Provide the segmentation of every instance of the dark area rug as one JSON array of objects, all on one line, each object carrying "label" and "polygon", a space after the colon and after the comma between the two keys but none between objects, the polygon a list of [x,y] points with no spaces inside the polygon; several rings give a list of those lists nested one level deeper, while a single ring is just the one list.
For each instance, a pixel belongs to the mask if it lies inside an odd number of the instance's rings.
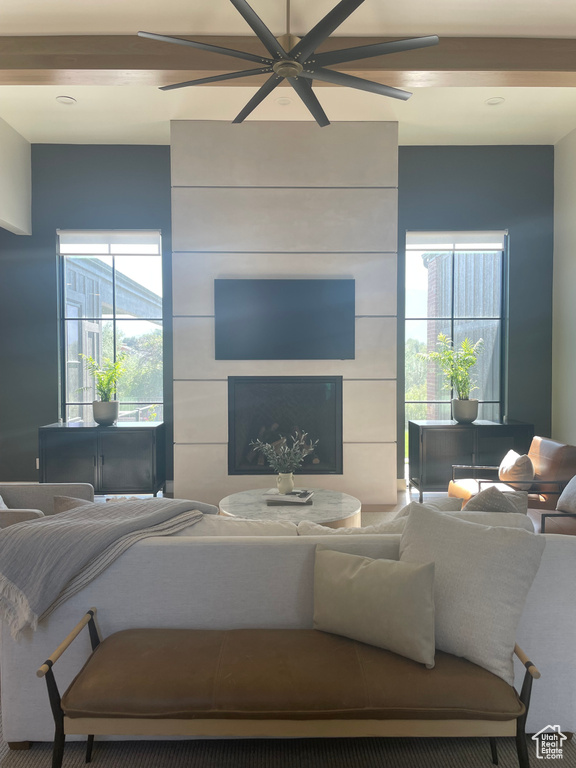
[{"label": "dark area rug", "polygon": [[[488,768],[492,765],[488,739],[405,739],[356,738],[350,739],[241,740],[163,741],[118,741],[96,742],[91,765],[97,768],[371,768]],[[44,743],[34,744],[29,751],[9,751],[6,744],[2,743],[0,762],[1,768],[49,768],[51,764],[51,745]],[[532,768],[552,762],[560,768],[576,768],[576,743],[565,742],[563,758],[552,761],[537,759],[533,742],[529,742],[529,751]],[[517,768],[518,764],[514,740],[509,738],[498,739],[499,765],[503,768]],[[72,742],[66,746],[63,768],[79,768],[86,765],[84,743]]]}]

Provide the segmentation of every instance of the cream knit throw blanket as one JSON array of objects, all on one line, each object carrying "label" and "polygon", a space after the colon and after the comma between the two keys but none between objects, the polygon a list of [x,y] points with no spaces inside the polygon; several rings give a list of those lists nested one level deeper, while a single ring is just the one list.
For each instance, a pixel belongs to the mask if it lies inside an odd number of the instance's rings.
[{"label": "cream knit throw blanket", "polygon": [[169,535],[197,522],[203,517],[190,501],[153,498],[140,501],[87,504],[69,511],[10,526],[0,531],[0,620],[6,621],[15,639],[25,627],[36,628],[39,619],[49,615],[55,608],[90,582],[131,545],[146,537]]}]

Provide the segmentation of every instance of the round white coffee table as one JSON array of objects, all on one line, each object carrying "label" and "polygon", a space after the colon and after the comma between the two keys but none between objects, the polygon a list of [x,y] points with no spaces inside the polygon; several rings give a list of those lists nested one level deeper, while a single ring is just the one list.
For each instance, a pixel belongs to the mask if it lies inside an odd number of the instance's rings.
[{"label": "round white coffee table", "polygon": [[[355,497],[332,490],[314,489],[313,501],[313,505],[298,505],[292,504],[268,506],[264,494],[268,489],[270,487],[239,492],[223,498],[219,503],[220,514],[234,516],[249,519],[289,521],[295,523],[304,520],[335,528],[342,527],[359,527],[361,523],[361,502]],[[281,497],[272,497],[277,499]]]}]

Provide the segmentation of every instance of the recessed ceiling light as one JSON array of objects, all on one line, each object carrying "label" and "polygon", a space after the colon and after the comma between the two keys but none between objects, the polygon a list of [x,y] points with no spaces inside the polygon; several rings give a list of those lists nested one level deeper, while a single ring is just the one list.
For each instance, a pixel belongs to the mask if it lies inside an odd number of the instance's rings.
[{"label": "recessed ceiling light", "polygon": [[278,105],[283,106],[287,106],[291,104],[292,103],[292,99],[288,97],[284,96],[280,97],[275,100]]},{"label": "recessed ceiling light", "polygon": [[60,104],[67,105],[73,105],[77,103],[77,101],[74,97],[62,95],[56,97],[56,101]]},{"label": "recessed ceiling light", "polygon": [[505,98],[503,97],[494,97],[487,99],[484,103],[488,106],[496,106],[500,105],[505,102]]}]

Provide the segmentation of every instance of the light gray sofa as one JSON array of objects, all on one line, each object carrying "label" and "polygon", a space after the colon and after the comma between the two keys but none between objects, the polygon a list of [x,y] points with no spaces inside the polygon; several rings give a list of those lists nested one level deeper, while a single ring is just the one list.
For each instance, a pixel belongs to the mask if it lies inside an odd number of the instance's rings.
[{"label": "light gray sofa", "polygon": [[[27,631],[19,642],[14,641],[4,624],[1,628],[2,713],[4,737],[8,742],[53,741],[54,725],[43,680],[36,678],[35,671],[66,636],[89,607],[96,606],[99,629],[104,638],[122,629],[153,627],[213,629],[259,628],[312,628],[313,618],[313,575],[316,544],[329,544],[331,549],[374,557],[398,559],[400,535],[355,534],[344,536],[192,536],[154,537],[137,543],[118,558],[110,567],[41,622],[36,632]],[[576,581],[576,538],[570,536],[546,535],[547,543],[538,574],[530,590],[517,634],[517,641],[541,671],[542,679],[535,681],[526,731],[533,734],[549,724],[558,724],[564,732],[576,730],[576,659],[573,652],[576,614],[565,608],[573,603],[573,586]],[[60,690],[64,691],[90,654],[88,632],[83,632],[57,663],[56,676]],[[518,662],[516,669],[517,686],[521,684],[524,669]]]},{"label": "light gray sofa", "polygon": [[90,502],[94,501],[94,489],[92,485],[84,483],[0,483],[0,496],[9,510],[0,509],[0,529],[15,523],[43,516],[54,514],[54,496],[68,496],[85,500]]}]

